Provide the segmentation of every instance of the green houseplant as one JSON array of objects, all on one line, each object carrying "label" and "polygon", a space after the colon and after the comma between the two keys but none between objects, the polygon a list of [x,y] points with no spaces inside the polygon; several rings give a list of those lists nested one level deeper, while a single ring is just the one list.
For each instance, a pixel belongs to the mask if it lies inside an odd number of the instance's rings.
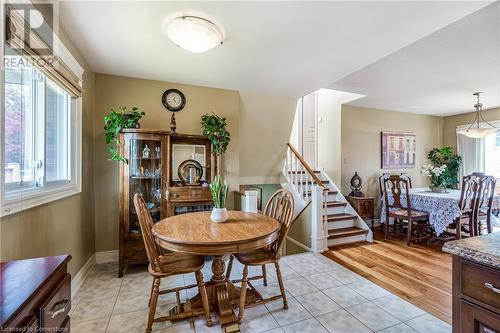
[{"label": "green houseplant", "polygon": [[211,193],[214,205],[211,214],[211,220],[214,222],[225,222],[228,218],[228,213],[226,207],[226,202],[229,186],[227,183],[223,183],[220,175],[217,175],[212,183],[209,184],[209,188]]},{"label": "green houseplant", "polygon": [[207,137],[211,144],[211,152],[217,159],[217,175],[209,186],[212,196],[214,207],[211,214],[211,218],[213,222],[223,222],[227,220],[228,214],[225,204],[229,187],[229,185],[222,181],[220,173],[222,162],[222,155],[226,152],[230,139],[230,134],[226,128],[227,124],[225,119],[213,113],[206,113],[201,117],[202,133]]},{"label": "green houseplant", "polygon": [[454,153],[452,147],[442,147],[440,148],[435,148],[430,151],[427,156],[434,166],[439,167],[444,165],[446,166],[443,170],[440,176],[442,178],[443,184],[442,186],[446,188],[457,188],[457,184],[459,183],[458,176],[460,166],[462,162],[462,157]]},{"label": "green houseplant", "polygon": [[206,113],[201,118],[201,123],[203,131],[202,133],[207,136],[211,144],[211,150],[213,155],[219,156],[224,154],[230,141],[230,134],[226,128],[227,124],[226,122],[226,118],[222,118],[213,113]]},{"label": "green houseplant", "polygon": [[121,106],[117,112],[112,108],[110,113],[104,117],[105,140],[108,145],[108,150],[110,155],[109,160],[120,161],[125,163],[129,163],[125,157],[121,156],[119,151],[120,145],[119,134],[122,129],[127,128],[140,128],[139,121],[145,114],[145,112],[141,112],[136,106],[132,108],[131,112],[127,112],[126,106]]}]

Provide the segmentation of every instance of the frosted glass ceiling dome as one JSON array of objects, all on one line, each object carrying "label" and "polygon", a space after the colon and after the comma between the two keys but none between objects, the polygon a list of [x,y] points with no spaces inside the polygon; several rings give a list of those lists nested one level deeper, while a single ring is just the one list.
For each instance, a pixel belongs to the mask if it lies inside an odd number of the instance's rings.
[{"label": "frosted glass ceiling dome", "polygon": [[176,45],[185,49],[190,52],[199,53],[207,51],[222,44],[224,40],[224,31],[220,26],[209,20],[198,16],[182,16],[174,19],[167,26],[166,31],[167,35]]}]

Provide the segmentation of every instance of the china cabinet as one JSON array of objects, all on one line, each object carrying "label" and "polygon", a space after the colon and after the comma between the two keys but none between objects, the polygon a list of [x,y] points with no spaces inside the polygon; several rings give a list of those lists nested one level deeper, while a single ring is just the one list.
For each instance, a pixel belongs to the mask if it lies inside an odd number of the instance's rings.
[{"label": "china cabinet", "polygon": [[216,159],[212,157],[210,143],[205,136],[181,134],[158,130],[138,129],[125,129],[120,135],[121,153],[126,159],[128,163],[121,163],[120,169],[119,264],[119,277],[123,276],[123,272],[129,265],[148,263],[137,216],[133,203],[133,197],[137,192],[144,198],[154,223],[169,216],[192,212],[212,210],[212,202],[208,185],[216,173]]}]

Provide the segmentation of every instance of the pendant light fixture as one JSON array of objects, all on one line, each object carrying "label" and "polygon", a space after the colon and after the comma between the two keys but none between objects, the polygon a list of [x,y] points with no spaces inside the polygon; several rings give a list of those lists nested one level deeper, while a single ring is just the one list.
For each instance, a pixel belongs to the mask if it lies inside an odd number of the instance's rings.
[{"label": "pendant light fixture", "polygon": [[[470,125],[467,129],[459,131],[459,134],[462,134],[471,138],[483,138],[491,134],[498,132],[499,128],[496,127],[485,120],[482,115],[482,103],[480,103],[480,94],[483,92],[477,92],[472,95],[477,96],[477,101],[474,107],[476,112],[474,121]],[[480,125],[483,124],[483,127]]]}]

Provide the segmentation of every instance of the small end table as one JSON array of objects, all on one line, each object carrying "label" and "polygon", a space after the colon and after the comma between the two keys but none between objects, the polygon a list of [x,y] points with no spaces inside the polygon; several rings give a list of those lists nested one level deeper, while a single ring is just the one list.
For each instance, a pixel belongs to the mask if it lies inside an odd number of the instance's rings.
[{"label": "small end table", "polygon": [[347,200],[362,219],[371,219],[372,230],[374,230],[375,204],[375,197],[361,197],[347,196]]}]

